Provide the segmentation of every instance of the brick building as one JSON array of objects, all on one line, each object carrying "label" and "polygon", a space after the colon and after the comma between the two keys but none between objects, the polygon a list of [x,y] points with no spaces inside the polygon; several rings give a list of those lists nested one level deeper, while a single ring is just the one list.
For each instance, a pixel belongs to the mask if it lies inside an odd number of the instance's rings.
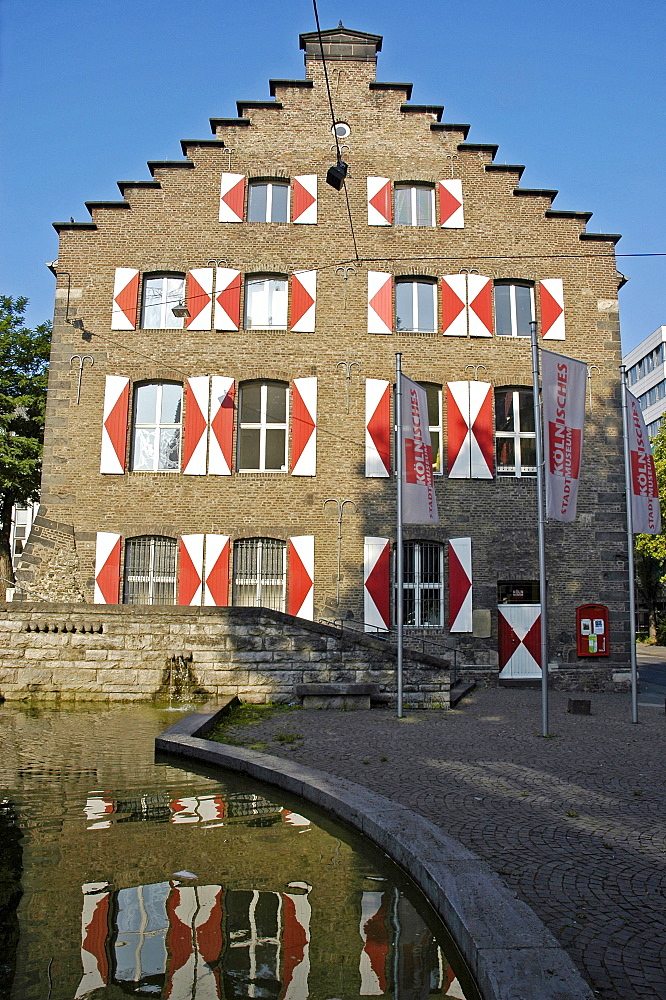
[{"label": "brick building", "polygon": [[87,203],[92,221],[56,224],[60,242],[41,508],[18,572],[22,586],[56,600],[104,603],[259,604],[309,619],[349,617],[371,629],[390,625],[393,616],[391,575],[395,521],[391,403],[396,351],[402,351],[404,373],[427,386],[440,526],[405,528],[405,619],[408,632],[456,639],[463,661],[510,680],[538,676],[538,576],[534,437],[529,322],[535,317],[543,346],[595,364],[577,522],[547,526],[551,658],[568,677],[590,666],[575,656],[575,606],[597,600],[610,608],[612,655],[600,663],[607,674],[628,658],[621,420],[618,383],[620,352],[614,236],[585,232],[590,213],[552,209],[555,191],[520,188],[521,166],[495,163],[496,146],[466,142],[470,126],[441,122],[442,107],[410,104],[411,84],[375,80],[381,37],[341,27],[322,33],[342,155],[349,166],[345,192],[325,183],[336,152],[317,34],[303,34],[305,79],[270,81],[271,100],[237,101],[238,117],[211,119],[213,138],[182,141],[183,160],[148,163],[152,180],[118,182],[123,201]]}]

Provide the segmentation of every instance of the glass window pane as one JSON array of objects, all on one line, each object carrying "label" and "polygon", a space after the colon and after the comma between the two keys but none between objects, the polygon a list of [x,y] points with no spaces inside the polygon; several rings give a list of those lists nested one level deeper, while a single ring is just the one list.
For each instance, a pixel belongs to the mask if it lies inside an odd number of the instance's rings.
[{"label": "glass window pane", "polygon": [[270,385],[266,385],[266,419],[267,423],[286,423],[286,386]]},{"label": "glass window pane", "polygon": [[270,305],[268,319],[268,326],[271,328],[286,328],[287,324],[288,304],[288,292],[286,279],[270,279]]},{"label": "glass window pane", "polygon": [[506,285],[496,285],[494,289],[495,321],[496,334],[499,336],[508,336],[512,335],[511,319],[510,286]]},{"label": "glass window pane", "polygon": [[157,392],[158,388],[157,384],[139,385],[135,391],[135,423],[157,423]]},{"label": "glass window pane", "polygon": [[288,186],[285,184],[273,184],[272,189],[272,200],[271,221],[276,222],[288,222],[287,212],[288,208]]},{"label": "glass window pane", "polygon": [[396,330],[401,331],[410,331],[414,329],[413,314],[413,284],[410,282],[397,282],[395,286],[396,318]]},{"label": "glass window pane", "polygon": [[415,565],[415,545],[407,543],[403,549],[403,578],[406,583],[414,583]]},{"label": "glass window pane", "polygon": [[421,625],[438,626],[441,624],[441,607],[440,590],[434,589],[421,590]]},{"label": "glass window pane", "polygon": [[136,428],[134,436],[133,459],[133,470],[143,471],[153,470],[155,461],[155,446],[156,432],[154,428]]},{"label": "glass window pane", "polygon": [[509,432],[514,430],[513,399],[513,391],[501,392],[496,394],[496,428],[497,432]]},{"label": "glass window pane", "polygon": [[533,394],[529,392],[522,391],[518,393],[519,399],[519,428],[521,432],[534,432],[535,427],[534,422],[534,417]]},{"label": "glass window pane", "polygon": [[244,385],[241,390],[240,411],[240,419],[242,423],[259,423],[261,415],[261,385],[258,383]]},{"label": "glass window pane", "polygon": [[440,422],[440,407],[441,389],[437,386],[430,384],[423,385],[426,393],[427,401],[428,421],[431,426],[438,426]]},{"label": "glass window pane", "polygon": [[266,453],[265,466],[266,470],[279,471],[283,469],[285,465],[285,454],[286,434],[284,429],[266,429]]},{"label": "glass window pane", "polygon": [[263,222],[267,221],[267,184],[253,184],[249,185],[248,200],[248,221],[253,222]]},{"label": "glass window pane", "polygon": [[441,471],[440,431],[430,430],[431,441],[432,467],[434,473],[440,473]]},{"label": "glass window pane", "polygon": [[536,445],[535,438],[520,437],[521,463],[521,468],[524,470],[528,469],[531,471],[536,471]]},{"label": "glass window pane", "polygon": [[421,332],[434,332],[435,328],[435,286],[431,283],[418,282],[416,285],[416,290],[418,297],[418,330]]},{"label": "glass window pane", "polygon": [[411,188],[400,187],[395,186],[395,224],[411,225]]},{"label": "glass window pane", "polygon": [[245,325],[247,329],[258,328],[268,328],[268,282],[263,279],[247,280],[246,287],[246,311]]},{"label": "glass window pane", "polygon": [[180,463],[180,428],[175,429],[169,428],[160,428],[160,440],[159,461],[158,468],[161,470],[178,470]]},{"label": "glass window pane", "polygon": [[164,424],[181,423],[182,387],[179,385],[166,383],[162,385],[162,400],[160,422]]},{"label": "glass window pane", "polygon": [[515,461],[514,438],[496,438],[496,456],[498,469],[502,471],[509,471],[513,474],[515,470]]},{"label": "glass window pane", "polygon": [[528,337],[531,335],[530,324],[533,318],[532,313],[532,299],[531,288],[524,286],[515,286],[516,309],[517,329],[517,335],[521,337]]},{"label": "glass window pane", "polygon": [[239,438],[239,468],[245,470],[258,470],[260,467],[260,433],[259,429],[253,429],[241,428]]},{"label": "glass window pane", "polygon": [[418,187],[415,189],[416,203],[416,217],[415,224],[421,226],[429,226],[433,225],[433,198],[434,192],[430,189],[423,187]]}]

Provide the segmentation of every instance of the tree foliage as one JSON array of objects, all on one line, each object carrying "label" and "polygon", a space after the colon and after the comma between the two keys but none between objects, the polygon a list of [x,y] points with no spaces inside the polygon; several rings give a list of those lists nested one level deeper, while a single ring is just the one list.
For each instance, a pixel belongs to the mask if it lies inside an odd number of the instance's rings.
[{"label": "tree foliage", "polygon": [[24,316],[27,299],[0,296],[0,574],[6,579],[11,576],[11,564],[9,560],[9,536],[12,506],[38,498],[51,333],[51,323],[44,323],[32,330],[25,325]]}]

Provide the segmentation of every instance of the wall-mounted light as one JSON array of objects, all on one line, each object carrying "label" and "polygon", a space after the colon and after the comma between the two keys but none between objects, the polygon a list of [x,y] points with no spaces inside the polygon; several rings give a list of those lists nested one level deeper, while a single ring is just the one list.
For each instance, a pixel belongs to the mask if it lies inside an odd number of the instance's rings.
[{"label": "wall-mounted light", "polygon": [[337,163],[328,169],[326,177],[326,182],[335,189],[339,191],[343,184],[348,172],[348,164],[338,157]]},{"label": "wall-mounted light", "polygon": [[179,318],[190,319],[190,313],[185,303],[181,300],[177,305],[172,308],[172,312],[175,317],[181,319]]}]

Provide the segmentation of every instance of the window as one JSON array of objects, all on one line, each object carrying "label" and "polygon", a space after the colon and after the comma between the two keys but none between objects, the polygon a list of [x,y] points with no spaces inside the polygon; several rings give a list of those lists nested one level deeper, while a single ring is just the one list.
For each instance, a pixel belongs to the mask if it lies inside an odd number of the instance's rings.
[{"label": "window", "polygon": [[163,604],[176,604],[176,554],[177,548],[175,539],[162,536],[144,536],[127,540],[125,546],[125,556],[123,590],[123,603],[144,605]]},{"label": "window", "polygon": [[666,357],[666,345],[662,342],[654,348],[627,371],[628,384],[632,385],[639,380],[643,378],[657,367],[663,364]]},{"label": "window", "polygon": [[661,416],[656,420],[647,425],[648,434],[650,438],[654,438],[659,432],[664,423],[664,416]]},{"label": "window", "polygon": [[437,543],[415,542],[406,542],[403,548],[404,557],[403,612],[405,625],[418,627],[435,626],[443,626],[443,580],[444,576],[443,547]]},{"label": "window", "polygon": [[497,336],[526,337],[531,337],[530,323],[534,318],[534,299],[532,286],[517,284],[494,284],[495,329]]},{"label": "window", "polygon": [[142,327],[148,329],[178,329],[183,328],[185,318],[173,316],[173,307],[185,302],[185,277],[179,274],[151,276],[144,278],[143,291]]},{"label": "window", "polygon": [[182,407],[182,386],[174,383],[149,383],[135,387],[134,399],[132,454],[132,471],[179,471],[180,465]]},{"label": "window", "polygon": [[233,602],[234,606],[263,607],[285,612],[286,580],[286,545],[283,541],[267,538],[251,538],[237,541],[234,546],[234,573]]},{"label": "window", "polygon": [[248,211],[247,218],[249,222],[288,222],[289,195],[289,186],[287,182],[267,181],[251,181],[249,185],[248,200]]},{"label": "window", "polygon": [[287,329],[288,299],[288,284],[286,278],[276,277],[258,277],[247,279],[246,284],[245,307],[245,329]]},{"label": "window", "polygon": [[395,291],[396,303],[396,331],[401,332],[435,332],[436,328],[437,304],[437,286],[434,280],[421,278],[417,279],[401,279],[396,281]]},{"label": "window", "polygon": [[442,437],[442,388],[438,385],[427,383],[420,383],[427,395],[428,421],[431,441],[433,474],[442,475],[441,447]]},{"label": "window", "polygon": [[434,188],[426,185],[402,185],[396,184],[394,190],[395,204],[394,219],[396,225],[421,226],[435,226],[435,209]]},{"label": "window", "polygon": [[240,471],[270,471],[285,472],[287,467],[287,385],[283,383],[265,382],[244,383],[240,389],[239,416],[238,467]]},{"label": "window", "polygon": [[520,477],[536,475],[536,442],[532,391],[526,390],[509,389],[496,392],[495,402],[496,418],[496,470],[498,476],[511,476]]},{"label": "window", "polygon": [[639,402],[642,410],[646,409],[666,396],[666,381],[661,381],[639,397]]},{"label": "window", "polygon": [[498,604],[538,604],[540,601],[540,590],[538,581],[531,581],[520,580],[516,581],[498,581],[497,587],[498,599]]}]

